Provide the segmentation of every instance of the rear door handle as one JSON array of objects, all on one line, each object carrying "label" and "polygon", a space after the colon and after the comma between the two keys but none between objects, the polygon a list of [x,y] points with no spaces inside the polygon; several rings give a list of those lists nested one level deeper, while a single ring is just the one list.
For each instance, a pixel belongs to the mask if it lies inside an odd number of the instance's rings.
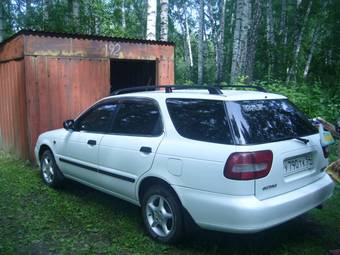
[{"label": "rear door handle", "polygon": [[88,139],[87,144],[91,146],[95,146],[96,144],[96,140],[89,140]]},{"label": "rear door handle", "polygon": [[142,152],[148,154],[152,152],[152,148],[143,146],[140,148],[140,152]]}]

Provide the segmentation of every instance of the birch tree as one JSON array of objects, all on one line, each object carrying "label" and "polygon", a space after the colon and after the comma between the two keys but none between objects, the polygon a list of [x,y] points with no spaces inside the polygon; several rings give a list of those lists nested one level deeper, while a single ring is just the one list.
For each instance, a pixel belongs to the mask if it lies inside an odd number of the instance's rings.
[{"label": "birch tree", "polygon": [[4,39],[4,12],[3,3],[1,3],[0,6],[0,44]]},{"label": "birch tree", "polygon": [[157,0],[148,0],[147,17],[147,32],[146,39],[149,40],[156,40],[156,25],[157,7]]},{"label": "birch tree", "polygon": [[267,43],[269,47],[267,48],[268,60],[269,61],[268,68],[268,77],[271,77],[272,70],[274,62],[274,55],[275,39],[274,28],[273,11],[272,0],[267,0],[266,9],[266,33]]},{"label": "birch tree", "polygon": [[310,66],[312,59],[314,51],[316,47],[317,42],[319,35],[319,27],[317,27],[313,29],[311,45],[309,51],[307,59],[304,70],[303,77],[305,79],[306,79],[309,72]]},{"label": "birch tree", "polygon": [[287,44],[288,38],[287,21],[287,0],[281,0],[281,10],[280,25],[280,29],[279,34],[280,34],[282,38],[282,42],[285,47]]},{"label": "birch tree", "polygon": [[223,73],[224,53],[224,45],[225,25],[225,17],[226,5],[227,1],[226,0],[222,0],[220,6],[220,22],[219,31],[216,50],[216,68],[216,81],[218,84],[222,81]]},{"label": "birch tree", "polygon": [[193,66],[193,61],[192,52],[191,41],[189,27],[188,23],[188,19],[187,10],[185,9],[184,17],[185,21],[184,27],[185,37],[187,52],[187,62],[191,69]]},{"label": "birch tree", "polygon": [[44,27],[47,25],[44,23],[47,23],[49,18],[49,9],[50,1],[48,0],[43,0],[43,17]]},{"label": "birch tree", "polygon": [[262,0],[254,0],[254,9],[252,17],[250,35],[249,37],[247,57],[246,71],[246,75],[248,78],[248,82],[252,82],[253,80],[255,62],[256,50],[256,46],[258,38],[258,33],[259,27],[262,17],[262,13],[261,6],[262,8],[261,1]]},{"label": "birch tree", "polygon": [[168,41],[168,0],[161,0],[160,3],[161,10],[160,13],[160,40],[163,41]]},{"label": "birch tree", "polygon": [[79,13],[80,5],[79,0],[73,0],[72,3],[72,13],[73,19],[76,25],[78,25],[79,21]]},{"label": "birch tree", "polygon": [[238,77],[246,75],[246,71],[247,53],[248,47],[249,33],[251,22],[251,0],[236,0],[236,16],[233,40],[232,64],[231,67],[231,78],[230,80],[233,84],[237,79]]},{"label": "birch tree", "polygon": [[198,85],[202,85],[203,83],[203,64],[204,66],[203,59],[204,47],[203,43],[204,25],[204,0],[199,0],[199,18],[198,16],[199,22],[198,41]]},{"label": "birch tree", "polygon": [[[25,16],[25,24],[27,28],[31,28],[31,24],[32,12],[32,5],[31,7],[32,3],[31,0],[25,0],[25,5],[26,9]],[[19,10],[19,14],[21,11],[22,10]],[[19,7],[20,9],[20,6]]]},{"label": "birch tree", "polygon": [[125,14],[126,16],[125,11],[125,0],[122,0],[121,10],[122,14],[122,29],[125,30],[126,28],[126,19]]},{"label": "birch tree", "polygon": [[[302,40],[307,24],[308,19],[311,9],[312,4],[312,0],[310,0],[302,23],[301,26],[296,35],[296,37],[293,49],[293,56],[292,65],[288,68],[286,83],[289,83],[293,77],[295,79],[297,64],[297,62],[299,54],[301,47]],[[300,3],[298,2],[297,4],[299,5]]]},{"label": "birch tree", "polygon": [[319,40],[320,34],[323,30],[323,23],[324,23],[327,16],[327,13],[326,8],[328,5],[330,1],[329,0],[325,0],[322,4],[320,13],[316,18],[315,24],[313,29],[312,32],[312,37],[309,50],[308,53],[306,62],[303,74],[303,78],[306,79],[309,73],[310,67],[312,61],[313,55]]}]

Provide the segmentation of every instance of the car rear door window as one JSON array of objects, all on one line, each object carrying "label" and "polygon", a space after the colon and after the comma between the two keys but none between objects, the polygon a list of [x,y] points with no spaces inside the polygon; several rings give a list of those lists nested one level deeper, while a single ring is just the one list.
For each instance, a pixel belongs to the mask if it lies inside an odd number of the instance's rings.
[{"label": "car rear door window", "polygon": [[82,116],[78,120],[76,125],[78,130],[81,131],[100,133],[106,133],[110,130],[112,123],[113,117],[118,107],[118,105],[114,103],[107,103],[105,104],[99,105],[92,109],[91,109]]},{"label": "car rear door window", "polygon": [[114,121],[113,126],[111,132],[117,134],[133,135],[150,136],[159,136],[163,131],[163,129],[160,112],[157,103],[152,100],[142,99],[137,99],[135,100],[129,99],[121,101],[119,109]]},{"label": "car rear door window", "polygon": [[224,144],[233,144],[233,141],[227,119],[224,102],[216,100],[190,99],[185,99],[171,98],[166,101],[168,110],[173,123],[178,133],[182,136],[190,139],[208,142]]},{"label": "car rear door window", "polygon": [[250,100],[229,102],[227,103],[231,118],[232,125],[235,131],[236,138],[238,144],[258,144],[290,139],[296,137],[306,136],[317,133],[317,131],[308,120],[306,116],[287,100],[283,99],[278,100]]}]

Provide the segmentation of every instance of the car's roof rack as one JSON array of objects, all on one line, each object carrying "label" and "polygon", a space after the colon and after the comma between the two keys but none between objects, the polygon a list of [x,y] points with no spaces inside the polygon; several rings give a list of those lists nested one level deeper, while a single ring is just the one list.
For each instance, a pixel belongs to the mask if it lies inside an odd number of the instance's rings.
[{"label": "car's roof rack", "polygon": [[172,93],[174,89],[175,90],[194,89],[203,89],[208,90],[209,94],[218,95],[223,95],[222,88],[250,88],[255,89],[262,92],[267,92],[263,87],[250,85],[230,85],[216,86],[194,85],[167,85],[153,86],[149,85],[147,86],[140,86],[132,87],[121,89],[116,90],[111,93],[111,95],[117,95],[131,93],[136,92],[151,91],[155,91],[164,90],[166,94],[167,93]]},{"label": "car's roof rack", "polygon": [[252,85],[222,85],[217,87],[222,88],[251,88],[261,92],[266,92],[268,91],[264,88],[260,86]]},{"label": "car's roof rack", "polygon": [[223,94],[219,87],[215,86],[199,86],[193,85],[195,86],[189,85],[162,85],[160,86],[141,86],[119,89],[112,92],[111,95],[117,95],[129,93],[147,91],[155,91],[164,90],[166,94],[167,93],[172,93],[173,90],[180,90],[189,89],[187,90],[194,89],[204,89],[208,90],[210,94],[218,95],[222,95]]}]

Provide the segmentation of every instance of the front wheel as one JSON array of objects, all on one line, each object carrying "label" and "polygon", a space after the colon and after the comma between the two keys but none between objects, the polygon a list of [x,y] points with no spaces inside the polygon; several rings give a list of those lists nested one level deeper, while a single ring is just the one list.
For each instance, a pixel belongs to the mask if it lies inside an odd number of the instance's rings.
[{"label": "front wheel", "polygon": [[42,153],[40,161],[40,170],[43,181],[49,186],[54,188],[60,185],[63,180],[63,176],[58,167],[56,163],[53,155],[51,151],[47,150]]},{"label": "front wheel", "polygon": [[171,191],[165,187],[160,185],[156,185],[149,188],[145,194],[142,201],[142,212],[143,220],[147,233],[154,239],[164,243],[173,243],[177,241],[181,238],[183,231],[183,219],[181,211],[181,207],[177,197]]}]

